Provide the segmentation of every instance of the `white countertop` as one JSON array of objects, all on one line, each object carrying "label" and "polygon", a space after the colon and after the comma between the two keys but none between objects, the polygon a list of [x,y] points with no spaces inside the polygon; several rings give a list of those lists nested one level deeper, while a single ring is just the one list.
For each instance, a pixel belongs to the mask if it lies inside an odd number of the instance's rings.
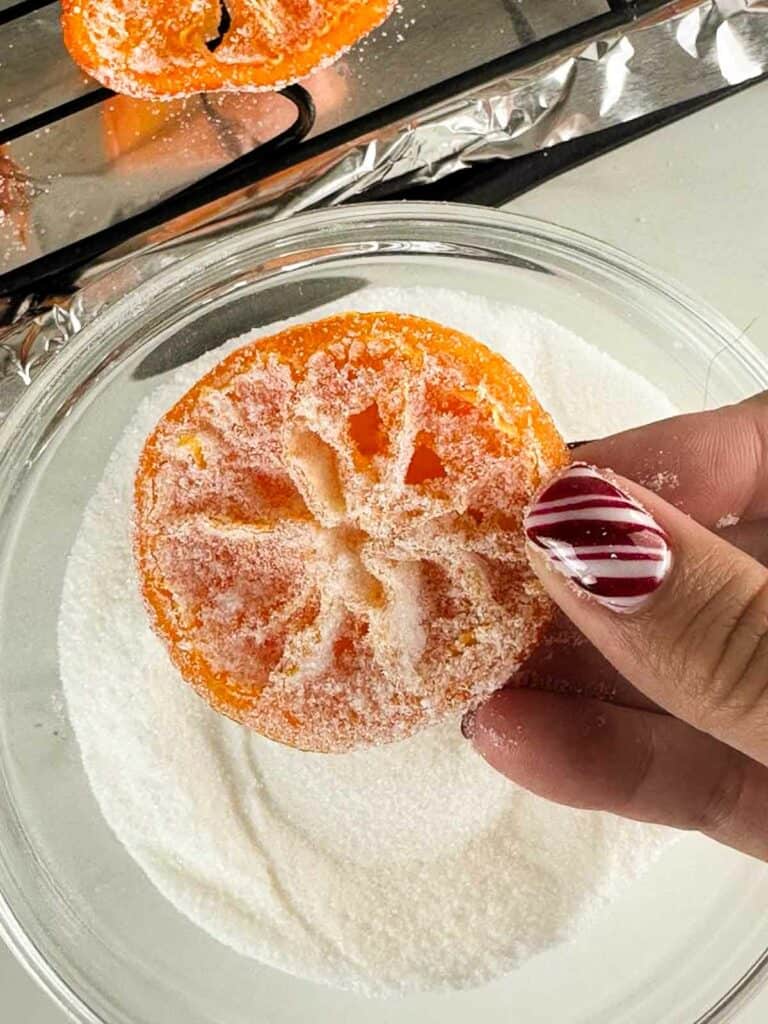
[{"label": "white countertop", "polygon": [[[510,204],[508,208],[576,228],[620,247],[679,280],[708,299],[742,329],[750,325],[747,336],[768,353],[768,183],[764,172],[768,164],[768,133],[766,126],[768,81],[545,184]],[[65,1024],[65,1018],[36,987],[0,943],[0,1020],[5,1024]],[[768,1017],[768,991],[737,1018],[739,1024],[762,1024]]]},{"label": "white countertop", "polygon": [[557,178],[511,202],[506,208],[577,229],[615,245],[672,276],[719,308],[738,328],[746,328],[752,342],[768,352],[768,182],[764,173],[768,163],[768,82],[764,82]]}]

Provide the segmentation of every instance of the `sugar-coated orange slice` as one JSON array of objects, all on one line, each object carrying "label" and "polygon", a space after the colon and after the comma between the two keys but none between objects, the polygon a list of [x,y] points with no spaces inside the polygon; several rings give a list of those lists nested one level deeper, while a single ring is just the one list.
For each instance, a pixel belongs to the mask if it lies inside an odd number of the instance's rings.
[{"label": "sugar-coated orange slice", "polygon": [[524,505],[545,478],[568,460],[565,445],[523,378],[504,359],[470,337],[421,318],[390,313],[351,313],[288,329],[237,350],[201,379],[161,420],[143,448],[135,485],[135,546],[141,585],[154,625],[182,675],[215,709],[273,739],[308,751],[343,751],[397,740],[466,707],[501,686],[532,649],[549,619],[549,604],[525,557],[521,522]]},{"label": "sugar-coated orange slice", "polygon": [[334,59],[384,21],[392,9],[395,0],[197,0],[193,4],[186,0],[62,0],[62,24],[65,42],[76,63],[103,84],[123,94],[146,98],[174,98],[207,91],[252,91],[279,87],[301,78]]}]

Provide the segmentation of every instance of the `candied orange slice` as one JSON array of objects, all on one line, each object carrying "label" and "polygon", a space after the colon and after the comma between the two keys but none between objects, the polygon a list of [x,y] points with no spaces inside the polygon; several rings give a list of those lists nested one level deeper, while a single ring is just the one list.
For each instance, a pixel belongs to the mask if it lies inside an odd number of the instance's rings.
[{"label": "candied orange slice", "polygon": [[184,679],[218,711],[277,741],[307,750],[342,751],[401,739],[499,688],[532,649],[549,619],[549,603],[527,564],[521,527],[522,509],[541,482],[568,459],[564,444],[525,381],[504,359],[468,336],[417,317],[388,313],[351,313],[285,330],[235,351],[198,382],[161,420],[143,448],[135,485],[135,552],[143,591],[154,625]]},{"label": "candied orange slice", "polygon": [[394,0],[197,0],[193,4],[186,0],[62,0],[62,24],[65,42],[74,60],[98,81],[120,93],[144,98],[174,98],[207,91],[253,91],[280,87],[301,78],[335,58],[384,21],[394,5]]}]

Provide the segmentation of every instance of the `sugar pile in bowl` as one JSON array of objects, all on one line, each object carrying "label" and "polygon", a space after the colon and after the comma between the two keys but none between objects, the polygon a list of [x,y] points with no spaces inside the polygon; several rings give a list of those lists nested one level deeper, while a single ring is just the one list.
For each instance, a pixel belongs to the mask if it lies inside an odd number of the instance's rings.
[{"label": "sugar pile in bowl", "polygon": [[[139,451],[156,421],[195,381],[233,347],[286,326],[275,323],[180,368],[143,403],[116,449],[87,510],[67,567],[59,627],[61,672],[68,710],[94,794],[108,823],[160,892],[201,928],[241,953],[302,977],[373,995],[474,986],[507,973],[532,956],[572,936],[655,861],[670,835],[661,829],[546,803],[496,775],[461,736],[458,721],[450,721],[399,744],[343,755],[309,754],[275,744],[212,712],[179,677],[150,625],[141,599],[131,551],[132,484]],[[564,329],[531,313],[438,289],[368,289],[300,318],[311,319],[352,308],[362,311],[384,309],[421,315],[467,332],[499,351],[523,372],[568,439],[593,437],[674,413],[667,399],[650,384]],[[590,387],[590,402],[561,369],[575,364]]]}]

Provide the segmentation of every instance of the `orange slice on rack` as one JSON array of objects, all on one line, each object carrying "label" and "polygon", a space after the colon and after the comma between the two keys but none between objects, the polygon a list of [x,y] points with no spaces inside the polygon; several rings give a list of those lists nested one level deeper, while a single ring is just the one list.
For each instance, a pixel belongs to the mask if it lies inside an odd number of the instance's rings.
[{"label": "orange slice on rack", "polygon": [[543,480],[568,459],[564,444],[523,378],[505,360],[466,335],[417,317],[388,313],[351,313],[286,330],[237,350],[199,381],[158,424],[142,451],[135,486],[135,546],[141,585],[154,625],[182,676],[218,711],[277,741],[307,750],[335,752],[394,741],[466,708],[503,684],[535,645],[550,616],[550,605],[528,566],[521,527],[522,509]]},{"label": "orange slice on rack", "polygon": [[207,91],[251,91],[279,88],[332,61],[386,19],[393,6],[393,0],[200,0],[194,4],[186,0],[62,0],[62,23],[65,42],[74,60],[98,81],[120,93],[145,98],[174,98]]}]

